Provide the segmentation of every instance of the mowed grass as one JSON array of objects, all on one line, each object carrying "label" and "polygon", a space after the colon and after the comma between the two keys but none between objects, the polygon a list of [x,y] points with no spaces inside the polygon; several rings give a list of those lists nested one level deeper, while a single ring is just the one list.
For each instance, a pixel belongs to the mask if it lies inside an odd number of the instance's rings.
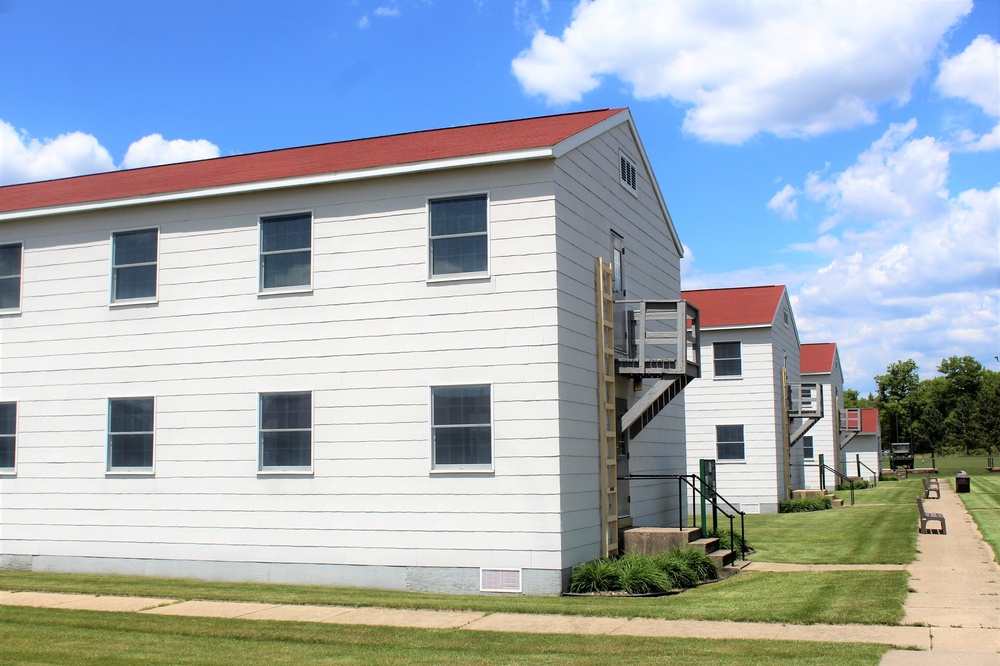
[{"label": "mowed grass", "polygon": [[545,635],[447,630],[432,630],[340,625],[171,617],[61,610],[0,607],[0,660],[6,664],[60,664],[113,666],[119,664],[202,664],[243,666],[257,664],[507,664],[606,664],[610,659],[625,664],[676,664],[735,663],[751,665],[848,664],[877,665],[889,645],[816,643],[784,641],[679,639],[614,636]]},{"label": "mowed grass", "polygon": [[[920,479],[911,478],[906,481],[880,483],[878,487],[855,491],[855,505],[831,510],[804,513],[757,515],[746,515],[747,537],[755,552],[750,559],[767,562],[805,564],[906,564],[912,562],[916,554],[917,528],[917,506],[914,498],[923,491]],[[849,491],[837,491],[836,495],[849,501]]]},{"label": "mowed grass", "polygon": [[[702,586],[678,595],[659,597],[563,597],[452,595],[347,588],[221,583],[173,579],[10,572],[0,573],[0,589],[63,592],[105,595],[146,596],[188,600],[198,599],[287,604],[307,604],[474,611],[672,619],[725,620],[798,624],[831,623],[895,624],[901,619],[908,578],[906,572],[863,571],[859,572],[757,573],[745,572],[724,581]],[[869,600],[861,606],[856,602],[860,597]]]},{"label": "mowed grass", "polygon": [[970,492],[958,494],[976,523],[986,542],[992,547],[995,561],[1000,562],[1000,474],[995,473],[989,474],[985,473],[974,476],[970,481]]}]

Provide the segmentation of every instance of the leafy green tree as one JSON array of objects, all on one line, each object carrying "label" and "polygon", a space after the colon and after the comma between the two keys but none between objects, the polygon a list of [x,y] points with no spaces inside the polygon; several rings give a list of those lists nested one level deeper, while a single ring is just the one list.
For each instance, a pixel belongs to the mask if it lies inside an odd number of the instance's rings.
[{"label": "leafy green tree", "polygon": [[987,453],[1000,453],[1000,372],[984,370],[981,377],[980,388],[973,410],[973,423],[977,431],[980,447]]},{"label": "leafy green tree", "polygon": [[877,404],[876,400],[870,392],[867,397],[861,398],[858,390],[848,388],[843,390],[844,407],[850,409],[876,408]]},{"label": "leafy green tree", "polygon": [[946,413],[942,412],[946,404],[946,397],[949,387],[948,380],[943,377],[936,377],[928,380],[921,381],[912,395],[911,400],[912,411],[914,416],[911,427],[912,442],[916,450],[923,451],[933,451],[938,454],[945,453],[945,423]]},{"label": "leafy green tree", "polygon": [[971,356],[953,356],[943,360],[938,369],[946,383],[941,412],[945,417],[945,429],[944,436],[945,446],[952,451],[959,451],[964,449],[965,455],[969,455],[972,449],[981,448],[978,435],[979,431],[972,416],[979,394],[984,369],[982,365]]},{"label": "leafy green tree", "polygon": [[878,406],[883,434],[890,437],[889,443],[911,441],[911,396],[916,390],[919,384],[918,367],[915,361],[908,359],[904,361],[897,361],[887,366],[886,374],[876,376]]}]

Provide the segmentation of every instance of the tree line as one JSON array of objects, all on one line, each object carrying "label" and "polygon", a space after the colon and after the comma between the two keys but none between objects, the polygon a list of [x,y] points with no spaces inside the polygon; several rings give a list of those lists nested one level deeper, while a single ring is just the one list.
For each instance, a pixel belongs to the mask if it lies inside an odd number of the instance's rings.
[{"label": "tree line", "polygon": [[1000,447],[1000,373],[986,369],[971,356],[952,356],[943,360],[936,370],[942,375],[920,381],[917,364],[911,359],[890,363],[885,374],[875,376],[878,394],[861,397],[855,389],[844,390],[845,408],[879,408],[882,443],[911,442],[917,451],[944,454],[984,455],[996,453]]}]

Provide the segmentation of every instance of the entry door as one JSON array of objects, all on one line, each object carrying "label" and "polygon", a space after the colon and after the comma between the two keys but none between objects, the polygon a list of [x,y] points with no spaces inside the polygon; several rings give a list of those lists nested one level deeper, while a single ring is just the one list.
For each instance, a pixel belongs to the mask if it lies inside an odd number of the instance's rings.
[{"label": "entry door", "polygon": [[617,445],[618,509],[619,519],[630,517],[630,507],[629,466],[628,439],[627,434],[623,433],[621,426],[621,420],[628,407],[626,399],[616,397],[616,439]]}]

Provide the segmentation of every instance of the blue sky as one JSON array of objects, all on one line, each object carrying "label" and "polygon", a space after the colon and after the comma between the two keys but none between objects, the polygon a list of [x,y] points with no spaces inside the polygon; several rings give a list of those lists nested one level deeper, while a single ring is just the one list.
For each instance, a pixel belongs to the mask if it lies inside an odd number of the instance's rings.
[{"label": "blue sky", "polygon": [[877,2],[594,0],[301,2],[0,0],[0,184],[418,130],[606,107],[629,106],[686,250],[684,288],[787,284],[803,342],[838,342],[849,386],[868,392],[890,361],[914,357],[925,379],[947,355],[969,355],[997,371],[1000,343],[1000,2],[964,0],[885,0]]}]

